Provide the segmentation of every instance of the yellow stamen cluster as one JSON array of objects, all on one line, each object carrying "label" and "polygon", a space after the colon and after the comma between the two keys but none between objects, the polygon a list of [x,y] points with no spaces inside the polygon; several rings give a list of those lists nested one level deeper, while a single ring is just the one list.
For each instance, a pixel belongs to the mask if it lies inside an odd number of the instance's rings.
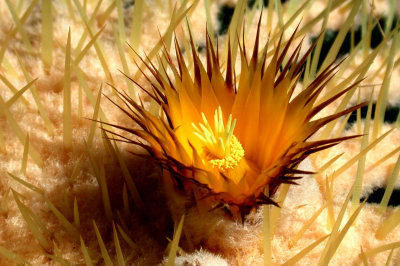
[{"label": "yellow stamen cluster", "polygon": [[203,112],[202,115],[203,123],[199,123],[199,127],[193,123],[192,125],[195,130],[194,134],[198,137],[204,146],[203,150],[205,157],[212,166],[219,169],[220,171],[224,172],[237,166],[244,156],[244,150],[240,142],[233,134],[236,123],[236,119],[232,120],[232,116],[230,113],[226,127],[224,124],[221,107],[218,107],[214,115],[214,128],[213,130]]},{"label": "yellow stamen cluster", "polygon": [[231,136],[230,147],[230,151],[224,158],[220,159],[209,159],[209,163],[214,167],[217,168],[223,172],[234,168],[237,166],[244,156],[244,150],[241,144],[235,136]]}]

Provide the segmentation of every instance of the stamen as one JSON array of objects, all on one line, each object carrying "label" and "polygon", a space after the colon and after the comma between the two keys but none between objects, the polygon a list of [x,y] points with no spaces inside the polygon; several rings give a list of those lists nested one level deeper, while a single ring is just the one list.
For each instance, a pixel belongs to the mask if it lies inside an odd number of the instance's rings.
[{"label": "stamen", "polygon": [[240,162],[244,156],[244,150],[238,139],[233,134],[236,123],[236,119],[232,119],[232,114],[229,115],[226,127],[224,124],[222,111],[221,107],[218,107],[214,114],[214,129],[213,131],[204,113],[201,114],[203,123],[199,123],[199,127],[192,123],[194,130],[194,135],[203,143],[204,155],[208,162],[214,167],[219,169],[220,171],[225,172],[236,167]]},{"label": "stamen", "polygon": [[230,151],[224,158],[220,159],[212,159],[212,156],[209,160],[209,164],[210,162],[214,167],[219,169],[220,171],[225,172],[238,166],[240,162],[244,156],[244,150],[242,146],[238,140],[235,136],[232,136],[232,139],[230,144],[231,148]]},{"label": "stamen", "polygon": [[228,137],[227,133],[231,132],[230,131],[230,130],[232,123],[232,114],[230,114],[228,118],[227,124],[225,129],[226,137]]}]

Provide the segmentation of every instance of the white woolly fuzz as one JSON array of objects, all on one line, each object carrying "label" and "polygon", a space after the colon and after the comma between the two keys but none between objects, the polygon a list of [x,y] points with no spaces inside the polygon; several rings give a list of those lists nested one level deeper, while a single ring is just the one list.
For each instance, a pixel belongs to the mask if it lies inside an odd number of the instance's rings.
[{"label": "white woolly fuzz", "polygon": [[229,265],[227,261],[219,256],[201,249],[194,252],[195,253],[185,254],[176,258],[175,263],[176,266],[209,266],[227,266]]}]

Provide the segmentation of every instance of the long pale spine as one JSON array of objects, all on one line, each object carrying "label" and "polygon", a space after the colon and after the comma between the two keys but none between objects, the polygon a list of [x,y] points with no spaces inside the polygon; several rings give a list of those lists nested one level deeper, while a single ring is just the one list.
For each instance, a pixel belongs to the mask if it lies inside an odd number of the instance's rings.
[{"label": "long pale spine", "polygon": [[71,33],[69,29],[66,49],[65,62],[64,79],[63,102],[63,140],[64,148],[70,149],[72,145],[72,126],[71,103],[71,86],[70,75],[71,71],[70,68],[71,46]]},{"label": "long pale spine", "polygon": [[50,69],[51,65],[52,65],[53,51],[53,32],[52,9],[52,1],[50,0],[42,0],[42,51],[41,51],[43,63],[46,69]]}]

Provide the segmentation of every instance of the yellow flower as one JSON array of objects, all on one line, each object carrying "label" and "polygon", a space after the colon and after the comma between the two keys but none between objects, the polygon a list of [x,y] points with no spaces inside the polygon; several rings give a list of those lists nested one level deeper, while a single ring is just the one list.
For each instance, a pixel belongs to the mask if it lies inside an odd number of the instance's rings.
[{"label": "yellow flower", "polygon": [[[313,119],[317,113],[356,85],[354,84],[328,100],[317,105],[316,100],[323,89],[332,77],[339,64],[329,66],[297,96],[292,96],[304,64],[313,46],[299,60],[301,44],[297,46],[293,54],[288,56],[288,50],[294,37],[295,32],[286,45],[281,45],[281,39],[274,49],[272,58],[267,60],[266,52],[269,47],[265,45],[262,58],[258,58],[259,28],[255,46],[250,62],[246,57],[245,49],[240,48],[241,64],[241,73],[237,77],[233,70],[231,51],[229,50],[226,62],[226,70],[222,70],[219,60],[209,36],[206,41],[206,67],[201,63],[191,38],[194,75],[190,74],[177,41],[175,39],[176,63],[172,60],[168,52],[164,50],[170,68],[173,74],[167,74],[166,69],[158,70],[151,64],[145,63],[154,77],[152,84],[153,93],[147,93],[161,106],[163,113],[159,116],[153,115],[140,104],[136,103],[124,94],[119,94],[129,108],[122,108],[141,128],[135,129],[116,126],[134,134],[142,140],[130,140],[130,142],[142,146],[166,169],[171,172],[176,185],[188,189],[190,184],[206,188],[206,192],[218,203],[238,207],[240,212],[247,211],[261,204],[277,204],[269,197],[265,196],[264,191],[267,186],[271,197],[282,183],[292,184],[294,179],[299,178],[298,174],[307,174],[308,172],[297,169],[298,164],[312,153],[328,148],[350,137],[326,140],[308,141],[309,138],[325,124],[362,106],[357,105],[342,112],[318,119]],[[283,59],[287,57],[287,63],[283,65]]]}]

